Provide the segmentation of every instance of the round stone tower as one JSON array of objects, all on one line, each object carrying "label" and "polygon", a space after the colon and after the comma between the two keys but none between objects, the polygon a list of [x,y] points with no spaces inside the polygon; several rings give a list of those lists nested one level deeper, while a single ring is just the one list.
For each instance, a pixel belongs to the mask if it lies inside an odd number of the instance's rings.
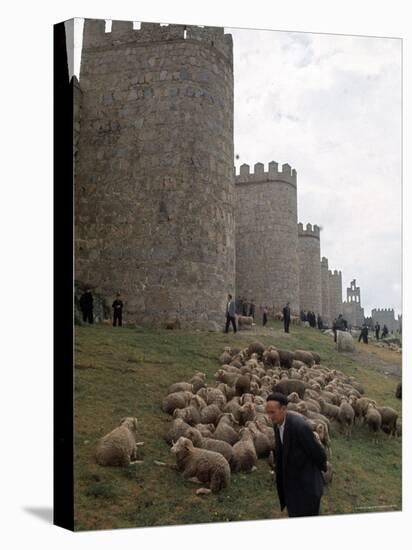
[{"label": "round stone tower", "polygon": [[140,29],[134,29],[132,22],[113,21],[111,32],[106,33],[104,20],[85,20],[80,80],[82,98],[79,145],[76,160],[75,258],[77,279],[110,299],[120,290],[125,306],[125,318],[134,321],[155,323],[178,320],[183,324],[207,325],[210,320],[223,322],[227,293],[234,290],[235,275],[233,149],[233,72],[232,39],[222,28],[142,23]]},{"label": "round stone tower", "polygon": [[300,309],[306,311],[312,311],[316,314],[321,313],[322,309],[321,275],[320,252],[320,231],[318,226],[308,223],[305,230],[303,224],[299,222],[298,227],[298,244],[300,305]]},{"label": "round stone tower", "polygon": [[273,314],[281,311],[286,302],[290,302],[291,311],[296,315],[299,310],[299,280],[297,248],[298,244],[297,221],[297,173],[287,164],[282,165],[282,171],[278,171],[278,163],[270,162],[266,173],[262,163],[255,164],[254,173],[250,173],[249,165],[243,164],[240,168],[240,173],[235,177],[236,189],[236,294],[238,298],[253,299],[258,310],[266,306]]},{"label": "round stone tower", "polygon": [[330,316],[330,300],[329,277],[328,260],[326,257],[322,257],[321,264],[321,290],[322,306],[321,313],[323,321],[325,325],[329,325],[331,323]]},{"label": "round stone tower", "polygon": [[332,323],[335,318],[337,318],[339,314],[343,313],[342,288],[342,275],[341,271],[335,270],[328,270],[329,278],[329,299],[330,319]]}]

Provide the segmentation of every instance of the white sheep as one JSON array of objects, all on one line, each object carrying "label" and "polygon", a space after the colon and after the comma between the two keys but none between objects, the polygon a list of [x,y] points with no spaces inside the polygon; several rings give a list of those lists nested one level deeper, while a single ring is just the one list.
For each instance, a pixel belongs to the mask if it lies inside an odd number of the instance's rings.
[{"label": "white sheep", "polygon": [[136,450],[137,452],[137,433],[138,423],[136,418],[132,417],[127,417],[120,420],[120,425],[100,439],[97,444],[95,455],[97,463],[103,466],[128,466],[133,461],[137,459]]},{"label": "white sheep", "polygon": [[351,436],[352,428],[353,426],[355,413],[352,407],[349,403],[347,398],[343,397],[339,408],[338,419],[341,424],[343,428],[343,432],[348,440]]},{"label": "white sheep", "polygon": [[228,461],[219,453],[199,448],[195,448],[191,440],[182,437],[172,446],[171,452],[175,455],[178,469],[183,472],[183,478],[202,483],[208,483],[210,488],[209,490],[213,492],[217,492],[229,486],[230,485],[231,473]]},{"label": "white sheep", "polygon": [[257,457],[252,434],[247,428],[243,427],[239,432],[240,440],[233,445],[234,456],[233,459],[233,467],[234,471],[241,471],[250,472],[256,469]]},{"label": "white sheep", "polygon": [[370,403],[367,408],[365,419],[370,431],[374,433],[374,442],[377,443],[377,432],[381,429],[382,423],[382,417],[380,413],[374,404]]}]

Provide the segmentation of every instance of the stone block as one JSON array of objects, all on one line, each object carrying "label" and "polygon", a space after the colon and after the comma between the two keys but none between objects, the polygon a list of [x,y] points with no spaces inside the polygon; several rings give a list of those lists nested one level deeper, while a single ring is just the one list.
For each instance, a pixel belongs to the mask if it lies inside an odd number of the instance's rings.
[{"label": "stone block", "polygon": [[355,350],[354,340],[351,334],[347,332],[341,331],[337,331],[337,351],[344,352],[354,352]]}]

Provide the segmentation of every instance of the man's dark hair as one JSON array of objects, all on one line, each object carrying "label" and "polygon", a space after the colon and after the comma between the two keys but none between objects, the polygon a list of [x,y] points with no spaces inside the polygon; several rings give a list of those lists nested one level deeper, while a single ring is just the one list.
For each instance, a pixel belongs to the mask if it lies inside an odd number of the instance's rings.
[{"label": "man's dark hair", "polygon": [[289,402],[287,396],[286,396],[279,392],[273,392],[267,397],[266,401],[276,401],[280,403],[280,405],[285,406],[287,406],[288,402]]}]

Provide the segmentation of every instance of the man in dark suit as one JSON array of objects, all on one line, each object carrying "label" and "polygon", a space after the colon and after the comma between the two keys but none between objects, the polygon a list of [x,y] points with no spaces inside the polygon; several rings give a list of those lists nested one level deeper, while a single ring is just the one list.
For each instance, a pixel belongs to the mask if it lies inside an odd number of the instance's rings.
[{"label": "man in dark suit", "polygon": [[90,289],[86,289],[84,293],[81,296],[79,302],[80,306],[83,316],[83,321],[88,323],[93,324],[93,296]]},{"label": "man in dark suit", "polygon": [[123,303],[121,299],[120,298],[120,292],[118,292],[114,301],[112,305],[113,311],[113,326],[117,326],[115,325],[118,324],[118,326],[122,326],[122,317]]},{"label": "man in dark suit", "polygon": [[225,332],[228,333],[229,329],[230,323],[232,323],[233,329],[235,334],[237,331],[236,327],[235,310],[235,303],[233,299],[231,294],[228,294],[228,300],[226,308],[226,323]]},{"label": "man in dark suit", "polygon": [[288,398],[281,393],[272,393],[267,397],[266,411],[274,424],[275,436],[275,459],[276,483],[281,509],[287,508],[289,517],[312,516],[319,515],[320,501],[323,493],[324,481],[321,472],[327,470],[327,457],[325,451],[316,438],[307,422],[301,417],[287,410]]},{"label": "man in dark suit", "polygon": [[289,303],[288,301],[282,311],[283,315],[284,329],[285,333],[289,333],[290,317],[290,308]]}]

